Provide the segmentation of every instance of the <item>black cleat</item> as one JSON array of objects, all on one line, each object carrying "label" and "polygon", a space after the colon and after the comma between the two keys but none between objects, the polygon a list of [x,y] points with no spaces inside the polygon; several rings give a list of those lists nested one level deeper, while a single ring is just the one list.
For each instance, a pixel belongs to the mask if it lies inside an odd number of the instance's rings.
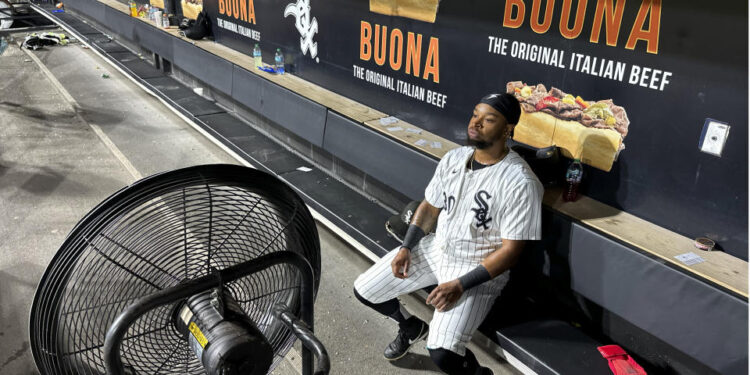
[{"label": "black cleat", "polygon": [[415,317],[410,317],[399,330],[397,337],[388,345],[384,352],[385,359],[392,361],[402,358],[408,351],[410,347],[427,336],[428,332],[428,325],[424,322]]},{"label": "black cleat", "polygon": [[494,375],[494,372],[490,369],[486,367],[480,367],[478,374],[485,375]]}]

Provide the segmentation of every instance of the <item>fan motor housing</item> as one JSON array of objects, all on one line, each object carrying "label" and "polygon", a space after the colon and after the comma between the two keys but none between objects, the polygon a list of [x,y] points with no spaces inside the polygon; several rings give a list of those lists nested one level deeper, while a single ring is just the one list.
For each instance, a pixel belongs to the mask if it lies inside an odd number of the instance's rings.
[{"label": "fan motor housing", "polygon": [[193,296],[177,308],[174,324],[176,328],[188,342],[190,347],[201,362],[208,375],[259,375],[267,373],[272,363],[273,349],[264,336],[250,318],[245,314],[231,295],[227,291],[215,290]]}]

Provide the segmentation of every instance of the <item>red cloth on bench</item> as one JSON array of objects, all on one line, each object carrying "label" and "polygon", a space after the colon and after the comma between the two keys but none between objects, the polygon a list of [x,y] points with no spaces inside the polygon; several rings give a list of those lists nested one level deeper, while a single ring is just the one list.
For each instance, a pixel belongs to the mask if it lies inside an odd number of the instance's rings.
[{"label": "red cloth on bench", "polygon": [[615,375],[647,375],[644,369],[636,363],[634,359],[627,354],[619,345],[608,345],[606,346],[602,346],[597,348],[604,358],[608,360],[609,367]]}]

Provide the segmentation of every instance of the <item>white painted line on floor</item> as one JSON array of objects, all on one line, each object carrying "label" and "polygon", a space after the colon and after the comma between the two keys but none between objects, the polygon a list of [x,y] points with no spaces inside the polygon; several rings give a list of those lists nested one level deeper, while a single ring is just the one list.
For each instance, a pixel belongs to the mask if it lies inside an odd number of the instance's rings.
[{"label": "white painted line on floor", "polygon": [[139,172],[129,160],[119,149],[103,131],[99,126],[91,123],[88,123],[95,133],[105,145],[120,162],[125,168],[133,177],[135,180],[139,180],[143,178],[142,174]]},{"label": "white painted line on floor", "polygon": [[[31,3],[32,8],[69,33],[74,36],[79,40],[80,44],[87,46],[87,50],[92,52],[115,69],[141,89],[161,102],[166,107],[187,123],[201,134],[207,139],[219,147],[238,161],[242,162],[244,159],[232,150],[224,146],[219,140],[188,118],[169,103],[155,93],[149,88],[141,83],[118,65],[94,48],[89,43],[85,41],[82,35],[64,25],[59,24],[55,18],[50,15],[44,10]],[[254,169],[258,169],[248,163],[241,164]]]},{"label": "white painted line on floor", "polygon": [[102,142],[117,159],[135,180],[140,180],[142,176],[129,160],[102,130],[98,125],[87,122],[80,114],[80,107],[77,102],[57,79],[36,55],[24,48],[21,48],[36,64],[47,78],[70,106],[76,117],[80,122],[88,125]]},{"label": "white painted line on floor", "polygon": [[[233,150],[229,148],[212,134],[208,132],[155,93],[149,88],[140,83],[137,79],[124,70],[89,44],[83,40],[82,36],[76,32],[62,25],[57,24],[62,28],[77,38],[81,44],[88,46],[90,51],[94,53],[117,70],[140,88],[160,101],[166,107],[197,131],[244,166],[255,169],[257,168]],[[308,205],[308,207],[314,219],[319,222],[372,261],[376,261],[380,258],[358,241],[346,233],[321,214]],[[53,22],[57,23],[55,19],[47,14],[45,11],[32,4],[31,6],[40,13]]]},{"label": "white painted line on floor", "polygon": [[76,101],[41,61],[37,56],[26,49],[21,47],[20,49],[29,56],[29,58],[35,62],[36,64],[55,87],[63,97],[67,103],[71,106],[71,110],[76,111]]}]

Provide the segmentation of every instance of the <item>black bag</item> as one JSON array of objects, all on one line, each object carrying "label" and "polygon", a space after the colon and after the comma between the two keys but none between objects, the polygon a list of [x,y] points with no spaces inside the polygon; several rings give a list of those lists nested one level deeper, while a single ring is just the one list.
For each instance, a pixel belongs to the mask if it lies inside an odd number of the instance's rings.
[{"label": "black bag", "polygon": [[200,12],[195,22],[187,28],[184,32],[185,36],[189,38],[194,40],[198,40],[202,39],[207,36],[211,35],[211,30],[209,18],[205,10]]},{"label": "black bag", "polygon": [[179,29],[185,31],[190,28],[195,24],[195,20],[187,18],[183,18],[181,22],[179,24]]}]

